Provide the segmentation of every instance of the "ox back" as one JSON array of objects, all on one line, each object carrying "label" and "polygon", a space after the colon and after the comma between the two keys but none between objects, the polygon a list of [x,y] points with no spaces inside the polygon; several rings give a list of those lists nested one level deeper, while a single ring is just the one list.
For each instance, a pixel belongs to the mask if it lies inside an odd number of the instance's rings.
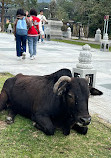
[{"label": "ox back", "polygon": [[8,98],[7,102],[9,106],[14,112],[22,115],[26,117],[34,119],[34,115],[35,111],[44,111],[44,113],[46,112],[49,114],[54,116],[59,114],[59,112],[62,107],[58,108],[59,102],[60,102],[57,98],[55,94],[53,92],[53,87],[55,83],[60,77],[65,75],[71,77],[72,75],[70,70],[68,69],[62,69],[50,75],[42,76],[31,76],[19,74],[14,77],[8,79],[5,83],[3,87],[3,90],[5,90],[8,96]]}]

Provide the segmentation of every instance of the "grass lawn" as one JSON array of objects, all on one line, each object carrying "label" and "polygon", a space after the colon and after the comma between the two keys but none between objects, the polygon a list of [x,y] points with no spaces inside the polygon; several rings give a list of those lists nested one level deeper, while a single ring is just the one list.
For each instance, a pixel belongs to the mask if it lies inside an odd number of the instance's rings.
[{"label": "grass lawn", "polygon": [[[71,134],[68,136],[64,136],[60,130],[56,131],[54,136],[47,136],[40,131],[33,127],[32,122],[28,119],[22,117],[18,115],[17,116],[15,120],[15,123],[11,125],[5,125],[4,122],[7,112],[4,111],[0,113],[0,158],[111,158],[111,125],[107,123],[106,123],[101,119],[96,116],[92,116],[92,123],[93,124],[89,125],[89,130],[87,135],[86,136],[78,134],[75,131],[71,130]],[[7,74],[0,74],[0,91],[2,87],[4,82],[7,78],[11,77],[13,75]]]},{"label": "grass lawn", "polygon": [[[82,46],[86,44],[91,45],[89,46],[96,49],[100,49],[100,44],[95,44],[87,43],[87,41],[83,42],[79,42],[78,40],[74,41],[76,40],[72,41],[74,40],[63,40],[55,39],[51,39],[54,41],[62,42],[70,44],[81,45]],[[110,46],[109,51],[111,51],[111,47]]]}]

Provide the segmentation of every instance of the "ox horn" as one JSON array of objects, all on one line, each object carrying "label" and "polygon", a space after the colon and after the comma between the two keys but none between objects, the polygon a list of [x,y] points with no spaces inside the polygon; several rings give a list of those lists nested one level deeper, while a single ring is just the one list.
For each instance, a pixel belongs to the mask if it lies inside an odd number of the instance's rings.
[{"label": "ox horn", "polygon": [[53,88],[53,92],[56,93],[61,82],[65,81],[70,82],[71,82],[71,78],[68,76],[63,76],[61,77],[60,77],[56,83],[55,83]]}]

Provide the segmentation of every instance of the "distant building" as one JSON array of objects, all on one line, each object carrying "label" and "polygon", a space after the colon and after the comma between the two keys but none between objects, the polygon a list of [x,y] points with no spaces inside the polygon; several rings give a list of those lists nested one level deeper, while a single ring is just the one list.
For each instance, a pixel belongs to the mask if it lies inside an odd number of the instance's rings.
[{"label": "distant building", "polygon": [[38,0],[38,3],[44,3],[42,2],[46,3],[50,3],[52,1],[50,0]]}]

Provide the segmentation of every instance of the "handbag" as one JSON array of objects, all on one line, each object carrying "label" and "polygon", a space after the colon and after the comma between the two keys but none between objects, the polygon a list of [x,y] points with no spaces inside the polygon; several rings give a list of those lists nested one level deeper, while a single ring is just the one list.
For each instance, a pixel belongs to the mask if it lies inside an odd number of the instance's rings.
[{"label": "handbag", "polygon": [[40,33],[40,32],[38,28],[36,26],[38,25],[35,25],[34,21],[32,21],[33,23],[34,28],[35,28],[38,33],[39,35]]}]

